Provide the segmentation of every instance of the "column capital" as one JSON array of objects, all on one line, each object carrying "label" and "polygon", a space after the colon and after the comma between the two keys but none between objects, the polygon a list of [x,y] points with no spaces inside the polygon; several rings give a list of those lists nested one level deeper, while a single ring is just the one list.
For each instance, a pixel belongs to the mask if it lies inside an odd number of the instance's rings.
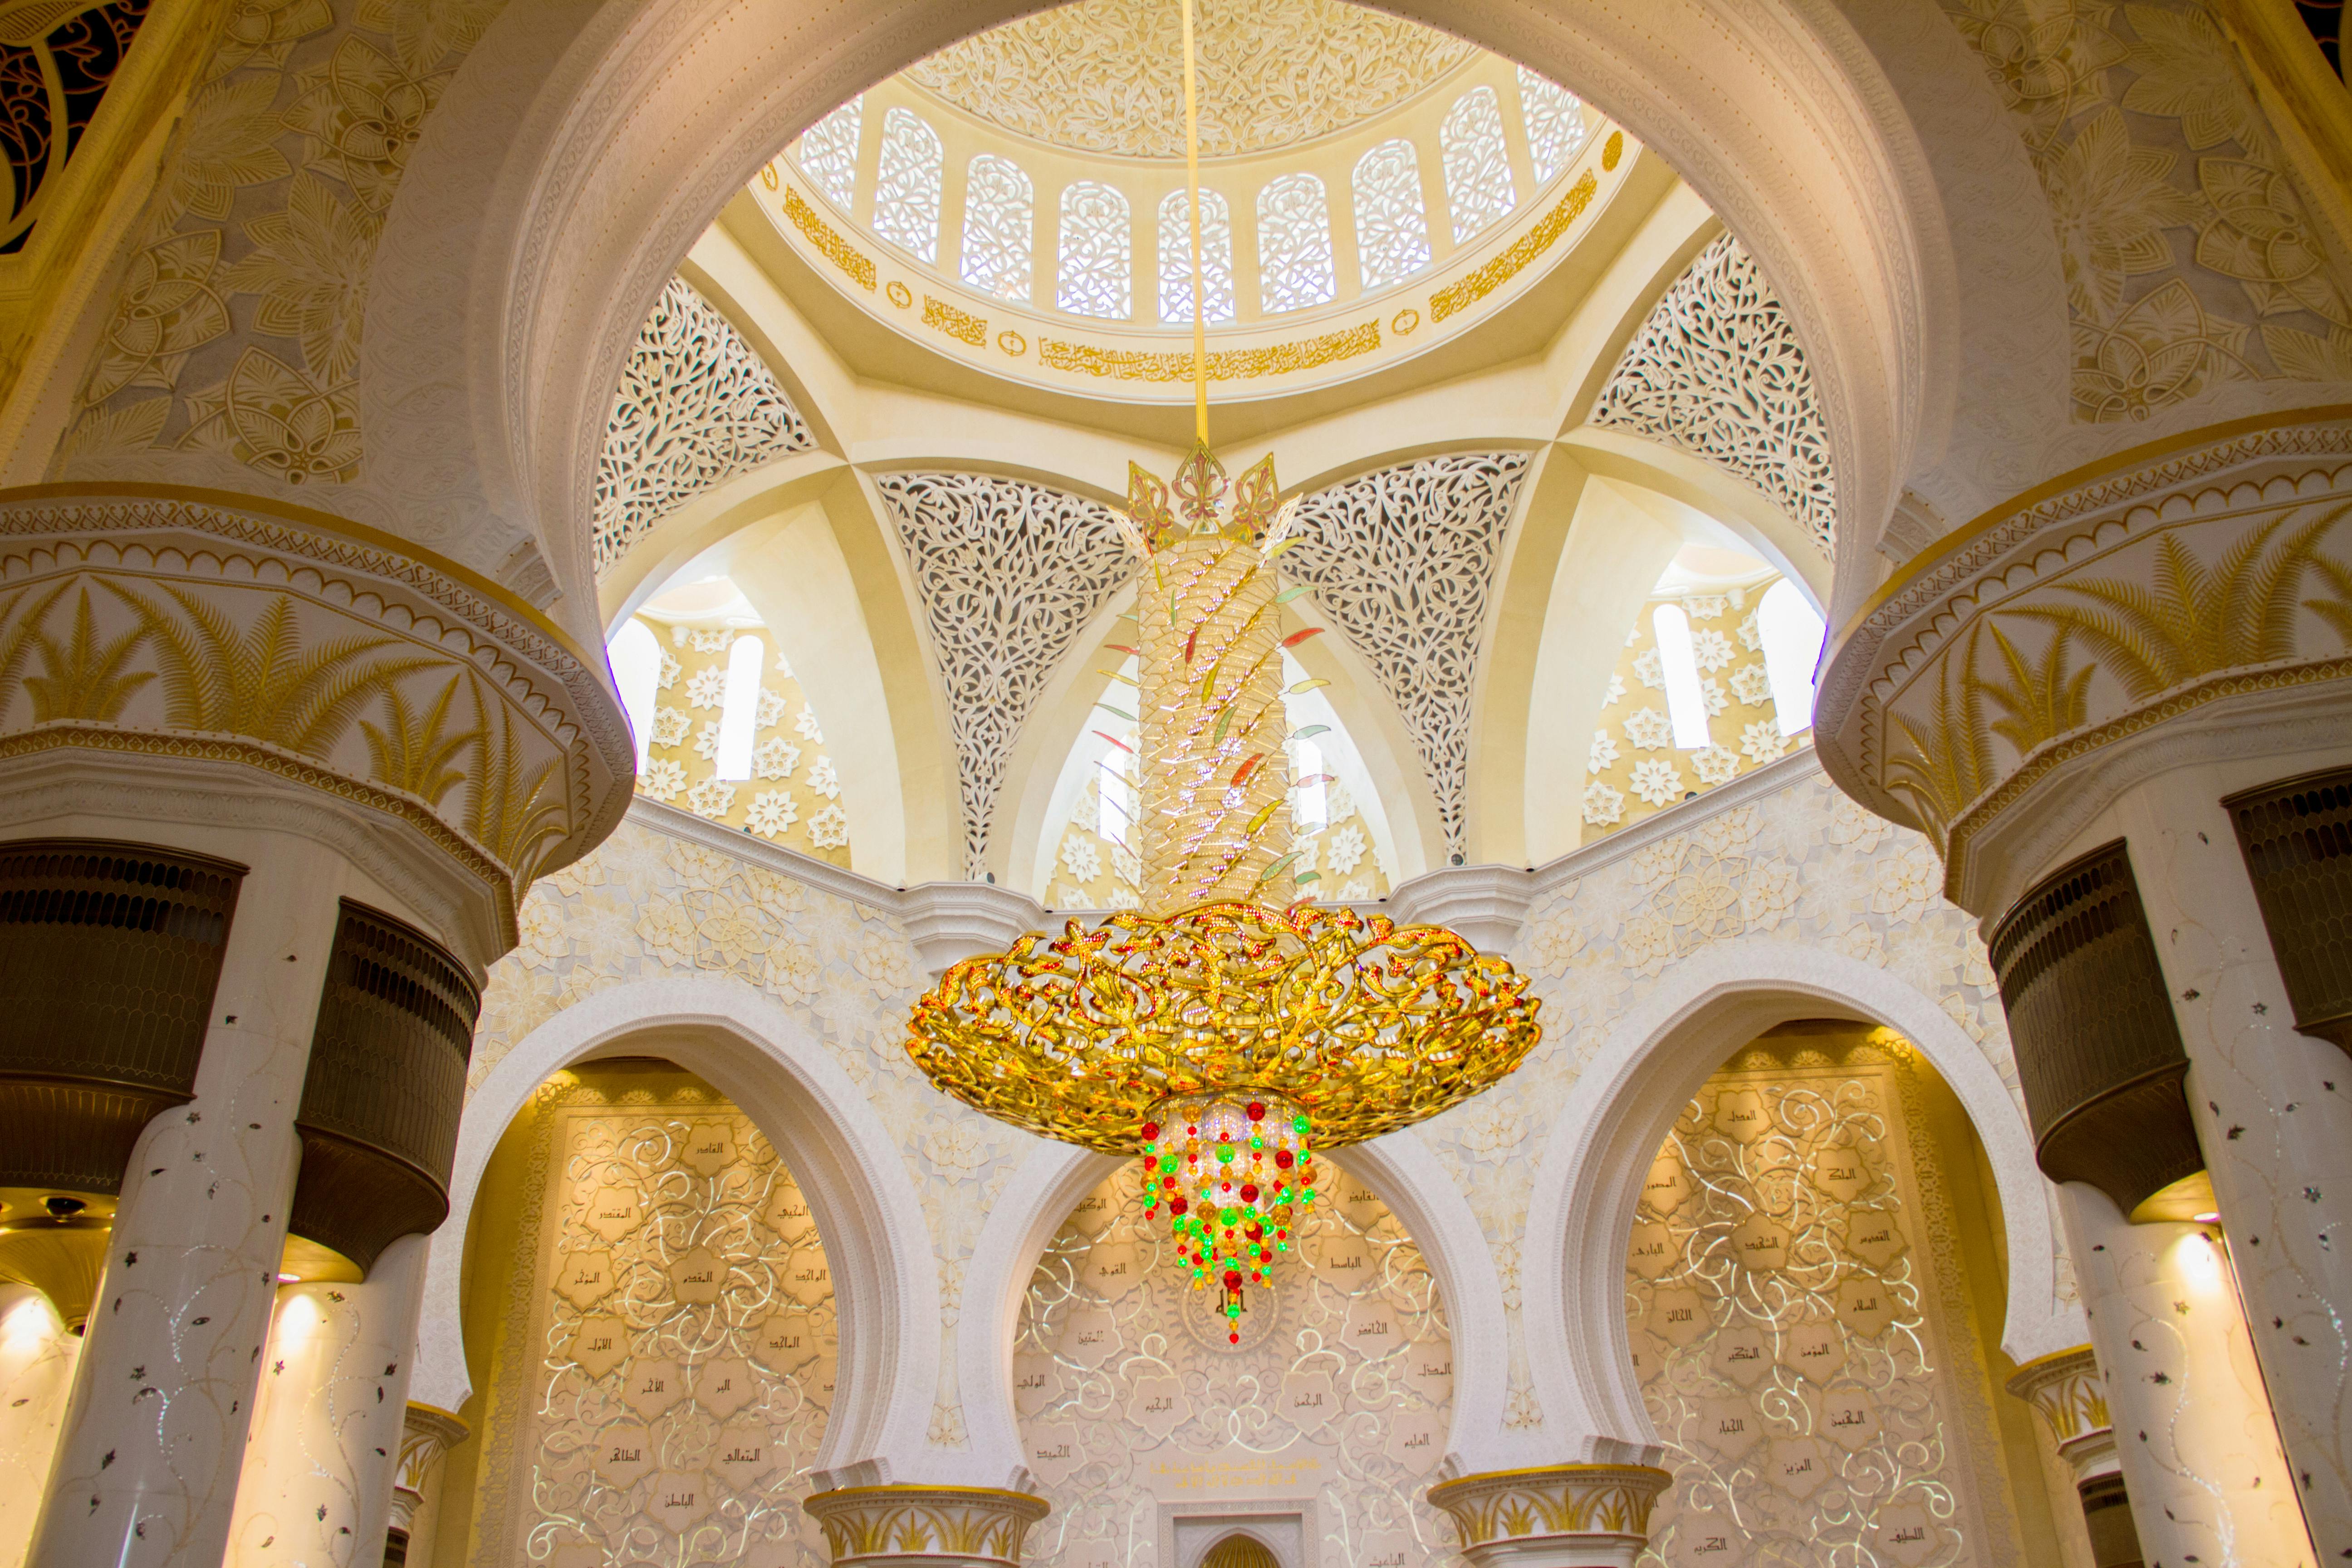
[{"label": "column capital", "polygon": [[989,1488],[886,1484],[839,1488],[812,1494],[801,1505],[823,1528],[835,1568],[983,1568],[1019,1563],[1026,1530],[1048,1515],[1050,1504],[1029,1493]]},{"label": "column capital", "polygon": [[37,794],[63,758],[116,775],[127,798],[161,769],[240,793],[320,799],[418,858],[443,861],[467,905],[468,958],[485,965],[512,944],[520,890],[604,837],[628,802],[634,749],[597,650],[582,647],[545,615],[488,579],[418,546],[336,517],[235,493],[160,484],[54,484],[0,490],[0,668],[9,697],[0,707],[0,773]]},{"label": "column capital", "polygon": [[1670,1472],[1649,1466],[1566,1464],[1472,1474],[1443,1481],[1429,1489],[1428,1500],[1452,1516],[1462,1536],[1463,1551],[1475,1568],[1628,1568],[1647,1544],[1650,1514],[1656,1499],[1673,1483]]},{"label": "column capital", "polygon": [[2060,1457],[2067,1462],[2078,1484],[2115,1472],[2119,1468],[2104,1380],[2093,1348],[2087,1344],[2038,1357],[2023,1364],[2005,1381],[2005,1391],[2032,1405],[2051,1430]]},{"label": "column capital", "polygon": [[1815,732],[1820,760],[1842,788],[1877,813],[1927,833],[1945,858],[1947,896],[1978,915],[1998,913],[2048,867],[2082,826],[2148,773],[2209,758],[2295,754],[2340,739],[2352,668],[2335,618],[2352,612],[2343,510],[2352,496],[2352,405],[2284,411],[2200,428],[2106,457],[2015,497],[1937,542],[1896,574],[1832,637],[1822,677]]}]

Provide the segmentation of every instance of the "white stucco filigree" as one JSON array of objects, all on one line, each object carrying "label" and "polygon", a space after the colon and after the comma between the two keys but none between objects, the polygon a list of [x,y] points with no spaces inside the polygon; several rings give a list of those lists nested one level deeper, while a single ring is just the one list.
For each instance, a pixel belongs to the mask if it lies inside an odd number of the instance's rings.
[{"label": "white stucco filigree", "polygon": [[1131,574],[1134,563],[1110,510],[1100,504],[1024,482],[977,474],[933,473],[881,475],[876,479],[904,545],[946,691],[957,753],[968,875],[976,880],[984,873],[990,826],[1007,763],[1024,718],[1080,631]]},{"label": "white stucco filigree", "polygon": [[1303,541],[1286,557],[1288,572],[1315,588],[1316,600],[1374,668],[1411,732],[1434,789],[1449,854],[1462,853],[1473,682],[1500,544],[1528,464],[1524,454],[1493,453],[1435,457],[1370,474],[1309,496],[1301,505],[1297,526]]},{"label": "white stucco filigree", "polygon": [[1793,324],[1749,254],[1727,234],[1705,247],[1658,303],[1629,345],[1591,413],[1591,423],[1660,439],[1716,464],[1755,486],[1785,510],[1828,555],[1834,539],[1835,493],[1827,428]]},{"label": "white stucco filigree", "polygon": [[623,370],[597,468],[593,559],[600,575],[664,514],[727,479],[774,456],[814,447],[815,436],[772,371],[730,323],[681,279],[672,278],[651,311]]}]

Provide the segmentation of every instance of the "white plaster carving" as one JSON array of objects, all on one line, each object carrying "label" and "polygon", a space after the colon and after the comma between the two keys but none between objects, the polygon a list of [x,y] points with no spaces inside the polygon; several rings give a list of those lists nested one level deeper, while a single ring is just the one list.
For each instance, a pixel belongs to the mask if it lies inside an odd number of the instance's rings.
[{"label": "white plaster carving", "polygon": [[1268,314],[1327,303],[1336,296],[1336,274],[1327,197],[1321,180],[1309,174],[1296,173],[1279,176],[1262,188],[1257,198],[1261,307]]},{"label": "white plaster carving", "polygon": [[1057,254],[1056,304],[1064,310],[1097,318],[1125,319],[1130,312],[1132,273],[1129,210],[1126,197],[1116,188],[1097,181],[1077,181],[1066,187],[1061,195]]},{"label": "white plaster carving", "polygon": [[943,173],[943,150],[939,137],[928,122],[904,108],[892,108],[885,116],[872,220],[876,235],[929,263],[937,260]]},{"label": "white plaster carving", "polygon": [[1576,95],[1522,65],[1517,68],[1517,79],[1535,178],[1540,186],[1568,166],[1588,135],[1580,101]]},{"label": "white plaster carving", "polygon": [[985,153],[973,156],[968,167],[961,274],[965,284],[1006,300],[1025,300],[1030,297],[1033,262],[1034,189],[1028,175],[1011,159]]},{"label": "white plaster carving", "polygon": [[1462,244],[1508,216],[1517,200],[1506,148],[1498,98],[1491,87],[1480,86],[1463,95],[1451,109],[1440,128],[1440,147],[1454,242]]},{"label": "white plaster carving", "polygon": [[1313,586],[1319,604],[1370,662],[1411,731],[1436,795],[1448,853],[1463,852],[1472,689],[1501,542],[1528,465],[1524,453],[1435,457],[1362,477],[1307,497],[1299,508],[1297,529],[1303,541],[1285,559],[1289,573]]},{"label": "white plaster carving", "polygon": [[856,161],[862,128],[862,95],[848,100],[809,129],[798,144],[794,160],[819,192],[844,212],[850,210],[855,197]]},{"label": "white plaster carving", "polygon": [[[1146,0],[1089,0],[982,33],[909,68],[910,79],[967,112],[1008,130],[1070,151],[1142,158],[1183,156],[1183,61],[1177,9]],[[1197,23],[1201,149],[1206,157],[1268,151],[1342,130],[1402,102],[1473,56],[1473,47],[1417,24],[1336,0],[1268,4],[1262,0],[1215,0],[1202,6]]]},{"label": "white plaster carving", "polygon": [[1629,345],[1591,413],[1591,423],[1657,438],[1714,462],[1762,490],[1801,525],[1827,556],[1835,541],[1836,496],[1829,435],[1794,325],[1748,252],[1727,234],[1707,246],[1664,297]]},{"label": "white plaster carving", "polygon": [[1398,282],[1430,264],[1432,254],[1417,159],[1412,142],[1399,137],[1381,143],[1364,154],[1351,172],[1352,204],[1363,286],[1368,289]]},{"label": "white plaster carving", "polygon": [[[1190,217],[1183,190],[1165,196],[1159,208],[1158,235],[1159,316],[1162,321],[1190,323],[1193,311]],[[1223,195],[1205,188],[1202,193],[1202,280],[1205,319],[1212,322],[1231,321],[1234,318],[1234,266],[1230,209]]]},{"label": "white plaster carving", "polygon": [[773,456],[814,448],[815,436],[772,371],[730,322],[680,279],[673,279],[650,313],[624,369],[597,467],[593,552],[600,575],[665,514],[717,484]]},{"label": "white plaster carving", "polygon": [[973,474],[894,474],[876,479],[906,550],[949,701],[964,821],[967,875],[982,877],[995,803],[1020,726],[1080,630],[1131,574],[1135,564],[1112,511],[1097,503],[1015,480]]}]

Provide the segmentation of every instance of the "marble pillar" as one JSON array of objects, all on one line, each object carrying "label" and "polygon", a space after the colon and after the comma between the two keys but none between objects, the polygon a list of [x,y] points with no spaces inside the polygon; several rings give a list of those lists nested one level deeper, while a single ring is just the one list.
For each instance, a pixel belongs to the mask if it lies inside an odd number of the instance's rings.
[{"label": "marble pillar", "polygon": [[2124,835],[2190,1068],[2187,1090],[2282,1442],[2321,1559],[2331,1563],[2352,1559],[2352,1235],[2342,1222],[2352,1213],[2352,1062],[2338,1047],[2298,1032],[2223,795],[2259,780],[2220,777],[2201,767],[2162,774],[2125,795],[2112,814]]},{"label": "marble pillar", "polygon": [[2103,1377],[2093,1348],[2086,1344],[2038,1358],[2019,1368],[2006,1382],[2007,1392],[2029,1404],[2041,1417],[2071,1479],[2086,1532],[2095,1568],[2137,1568],[2145,1561],[2131,1518]]},{"label": "marble pillar", "polygon": [[158,1116],[142,1134],[123,1184],[107,1258],[28,1561],[38,1568],[211,1568],[224,1558],[301,1152],[294,1122],[345,879],[339,858],[306,839],[270,835],[265,853],[252,856],[229,937],[191,1102]]},{"label": "marble pillar", "polygon": [[227,1562],[231,1568],[380,1568],[401,1450],[427,1237],[413,1234],[390,1243],[362,1283],[286,1283],[278,1291],[236,1502]]},{"label": "marble pillar", "polygon": [[1668,1471],[1641,1465],[1569,1464],[1474,1474],[1441,1482],[1429,1489],[1429,1500],[1451,1516],[1461,1536],[1463,1554],[1475,1568],[1630,1568],[1648,1545],[1649,1518],[1656,1499],[1673,1483]]},{"label": "marble pillar", "polygon": [[57,1436],[83,1341],[69,1331],[42,1293],[22,1284],[0,1284],[0,1568],[17,1568],[25,1562],[56,1448]]},{"label": "marble pillar", "polygon": [[2105,1194],[2085,1183],[2062,1188],[2062,1205],[2104,1382],[2116,1452],[2145,1563],[2262,1565],[2265,1568],[2317,1568],[2223,1245],[2217,1228],[2190,1223],[2130,1224]]},{"label": "marble pillar", "polygon": [[434,1406],[412,1402],[406,1407],[394,1480],[384,1562],[387,1568],[430,1568],[446,1456],[469,1433],[467,1424],[455,1415]]}]

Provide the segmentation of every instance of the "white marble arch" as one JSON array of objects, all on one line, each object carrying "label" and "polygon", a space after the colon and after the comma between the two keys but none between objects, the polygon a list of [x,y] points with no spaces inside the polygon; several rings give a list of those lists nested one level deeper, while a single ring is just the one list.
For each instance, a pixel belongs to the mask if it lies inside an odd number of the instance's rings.
[{"label": "white marble arch", "polygon": [[[402,443],[363,481],[373,512],[397,518],[413,497],[448,536],[494,556],[524,527],[534,532],[581,632],[593,611],[587,551],[593,470],[619,367],[658,290],[721,207],[789,138],[855,92],[961,37],[1034,8],[1020,0],[919,0],[846,12],[809,0],[648,0],[643,4],[512,0],[456,75],[415,152],[377,255],[360,397],[372,421],[400,414]],[[1595,0],[1568,7],[1525,0],[1415,0],[1394,7],[1564,80],[1672,162],[1759,261],[1804,342],[1832,441],[1849,558],[1865,561],[1917,450],[1942,446],[1961,334],[1955,237],[1916,126],[1839,0]]]},{"label": "white marble arch", "polygon": [[[1517,1457],[1524,1447],[1503,1426],[1507,1391],[1507,1327],[1499,1275],[1467,1201],[1425,1144],[1410,1130],[1328,1154],[1340,1170],[1368,1186],[1404,1226],[1430,1267],[1451,1330],[1454,1405],[1444,1474],[1457,1474],[1545,1461]],[[1115,1172],[1121,1160],[1069,1145],[1042,1142],[1009,1181],[968,1259],[957,1331],[957,1375],[969,1440],[967,1485],[1026,1485],[1025,1466],[1008,1482],[1004,1456],[1019,1456],[1021,1440],[1013,1403],[1012,1353],[1022,1300],[1043,1251],[1080,1199]]]},{"label": "white marble arch", "polygon": [[1639,1189],[1677,1116],[1704,1081],[1737,1050],[1778,1024],[1808,1017],[1843,1017],[1893,1027],[1924,1053],[1958,1098],[1982,1142],[1997,1184],[2008,1246],[2008,1291],[2002,1348],[2017,1363],[2087,1342],[2087,1322],[2079,1307],[2057,1300],[2050,1188],[2037,1168],[2023,1112],[1979,1047],[1931,998],[1886,971],[1823,949],[1753,936],[1711,945],[1676,963],[1652,995],[1625,1014],[1563,1104],[1545,1142],[1534,1181],[1523,1252],[1524,1321],[1529,1368],[1550,1447],[1569,1446],[1573,1460],[1657,1463],[1660,1447],[1635,1381],[1627,1340],[1622,1283]]},{"label": "white marble arch", "polygon": [[660,1055],[704,1079],[749,1115],[772,1142],[807,1199],[835,1284],[838,1329],[835,1394],[818,1458],[821,1468],[866,1480],[929,1479],[905,1473],[925,1448],[940,1362],[940,1288],[929,1231],[913,1181],[877,1112],[816,1039],[760,991],[728,976],[696,974],[644,980],[610,988],[562,1010],[520,1041],[471,1094],[461,1127],[448,1218],[432,1238],[411,1399],[455,1411],[472,1393],[465,1358],[459,1281],[471,1214],[490,1153],[533,1091],[553,1072],[585,1060],[618,1055]]}]

